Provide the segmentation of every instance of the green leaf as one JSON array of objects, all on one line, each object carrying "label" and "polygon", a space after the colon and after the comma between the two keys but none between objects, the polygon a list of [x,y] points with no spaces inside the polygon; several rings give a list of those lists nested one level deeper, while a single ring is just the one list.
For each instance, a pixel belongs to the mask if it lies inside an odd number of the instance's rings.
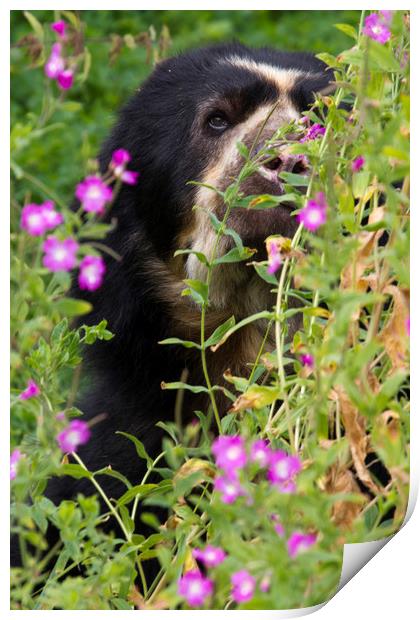
[{"label": "green leaf", "polygon": [[208,285],[200,280],[192,279],[185,279],[184,281],[188,288],[182,291],[182,295],[191,295],[196,302],[200,304],[206,304],[208,301]]},{"label": "green leaf", "polygon": [[[294,186],[301,187],[305,187],[309,185],[309,178],[308,176],[287,172],[281,172],[279,176],[288,184]],[[291,200],[289,196],[292,196],[294,201],[296,198],[294,194],[285,194],[282,198],[288,197],[287,200]]]},{"label": "green leaf", "polygon": [[189,249],[180,249],[182,250],[178,250],[174,253],[174,257],[181,255],[186,255],[193,254],[201,263],[206,265],[208,268],[209,264],[209,263],[206,256],[201,252]]},{"label": "green leaf", "polygon": [[211,349],[214,353],[231,335],[246,325],[261,319],[273,319],[273,313],[268,311],[263,311],[261,312],[247,317],[235,325],[225,333],[219,343],[211,347]]},{"label": "green leaf", "polygon": [[166,383],[162,381],[161,384],[161,389],[185,389],[194,393],[207,393],[210,391],[206,387],[202,386],[197,386],[186,384],[182,382],[176,382]]},{"label": "green leaf", "polygon": [[44,32],[43,27],[36,17],[33,14],[28,11],[24,11],[24,15],[27,20],[31,26],[37,36],[42,43],[44,39]]},{"label": "green leaf", "polygon": [[222,338],[226,333],[229,330],[235,325],[235,318],[236,317],[232,316],[215,330],[207,340],[205,341],[204,346],[206,348],[213,345],[217,344]]},{"label": "green leaf", "polygon": [[151,493],[155,490],[159,488],[157,484],[141,484],[132,487],[125,492],[117,501],[117,506],[125,505],[131,501],[136,497],[143,498]]},{"label": "green leaf", "polygon": [[369,51],[369,59],[375,68],[379,69],[386,72],[401,72],[401,67],[396,59],[392,49],[376,41],[370,40]]},{"label": "green leaf", "polygon": [[224,255],[215,259],[213,262],[214,265],[239,262],[249,259],[252,256],[258,251],[247,247],[243,247],[242,250],[237,247],[235,247]]},{"label": "green leaf", "polygon": [[187,341],[174,337],[157,342],[159,343],[157,344],[166,345],[178,345],[182,346],[186,348],[195,348],[199,350],[201,350],[201,346],[199,344],[192,341]]},{"label": "green leaf", "polygon": [[244,143],[240,142],[237,142],[236,145],[238,151],[242,157],[246,160],[250,159],[249,158],[249,150]]},{"label": "green leaf", "polygon": [[357,41],[358,37],[356,29],[352,26],[348,24],[340,23],[336,24],[334,24],[335,28],[336,28],[350,37]]},{"label": "green leaf", "polygon": [[68,475],[74,478],[78,479],[83,478],[87,478],[91,479],[93,475],[78,464],[62,464],[57,471],[58,475]]},{"label": "green leaf", "polygon": [[274,274],[269,274],[267,270],[267,264],[265,264],[257,262],[252,262],[252,264],[255,270],[259,276],[261,278],[265,281],[277,287],[278,281]]},{"label": "green leaf", "polygon": [[153,463],[152,458],[148,455],[144,446],[142,442],[138,438],[131,434],[124,432],[118,431],[115,433],[128,438],[134,445],[137,453],[139,457],[147,461],[148,467],[151,467]]},{"label": "green leaf", "polygon": [[66,297],[56,301],[54,305],[56,310],[58,310],[61,314],[66,315],[71,317],[74,316],[83,315],[89,313],[93,309],[92,305],[88,302],[83,300]]},{"label": "green leaf", "polygon": [[129,481],[124,475],[108,466],[108,467],[103,468],[94,472],[93,474],[94,476],[101,475],[105,475],[116,479],[122,482],[128,489],[132,487],[131,483]]},{"label": "green leaf", "polygon": [[326,64],[331,67],[337,67],[339,64],[336,57],[331,54],[327,53],[320,53],[315,55],[317,56],[316,57]]}]

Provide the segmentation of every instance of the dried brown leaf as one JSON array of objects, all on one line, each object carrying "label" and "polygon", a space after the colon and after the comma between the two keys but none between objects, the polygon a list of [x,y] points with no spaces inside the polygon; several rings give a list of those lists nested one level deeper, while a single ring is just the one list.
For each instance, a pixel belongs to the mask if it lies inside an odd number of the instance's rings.
[{"label": "dried brown leaf", "polygon": [[393,309],[390,318],[380,334],[379,339],[383,344],[392,364],[391,372],[400,369],[407,369],[408,365],[408,346],[409,342],[407,326],[407,321],[409,317],[409,294],[407,290],[403,290],[393,285],[388,285],[383,291],[393,297]]},{"label": "dried brown leaf", "polygon": [[[336,463],[329,471],[325,483],[325,489],[329,494],[344,493],[360,494],[360,489],[356,481],[352,472],[348,469],[341,467]],[[347,501],[341,500],[334,503],[332,511],[332,519],[338,526],[348,530],[354,521],[360,513],[363,505],[367,499],[362,496],[365,501],[360,503],[352,501]]]},{"label": "dried brown leaf", "polygon": [[366,426],[364,417],[360,415],[357,409],[353,404],[342,386],[336,385],[330,394],[330,398],[339,402],[342,420],[345,428],[346,436],[349,442],[351,452],[354,465],[359,479],[370,489],[376,493],[379,492],[378,486],[374,483],[366,466],[365,461],[368,449],[368,437],[366,433]]}]

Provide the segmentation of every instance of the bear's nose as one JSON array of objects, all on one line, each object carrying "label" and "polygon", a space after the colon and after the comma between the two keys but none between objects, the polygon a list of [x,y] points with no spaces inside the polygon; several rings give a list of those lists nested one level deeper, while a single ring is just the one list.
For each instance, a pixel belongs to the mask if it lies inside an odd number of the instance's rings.
[{"label": "bear's nose", "polygon": [[269,171],[274,171],[278,174],[280,172],[291,172],[296,174],[300,174],[306,171],[307,169],[306,161],[302,155],[292,154],[283,152],[263,162],[262,167]]}]

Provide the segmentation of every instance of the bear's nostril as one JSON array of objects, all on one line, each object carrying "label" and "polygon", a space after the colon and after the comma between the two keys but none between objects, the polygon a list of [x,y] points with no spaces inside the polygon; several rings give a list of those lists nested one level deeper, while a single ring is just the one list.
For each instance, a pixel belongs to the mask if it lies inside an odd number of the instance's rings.
[{"label": "bear's nostril", "polygon": [[307,167],[304,160],[300,159],[298,159],[293,166],[291,172],[296,174],[300,174],[306,171],[307,169]]},{"label": "bear's nostril", "polygon": [[282,160],[278,157],[275,157],[275,158],[268,161],[263,164],[266,169],[271,170],[279,170],[282,164]]}]

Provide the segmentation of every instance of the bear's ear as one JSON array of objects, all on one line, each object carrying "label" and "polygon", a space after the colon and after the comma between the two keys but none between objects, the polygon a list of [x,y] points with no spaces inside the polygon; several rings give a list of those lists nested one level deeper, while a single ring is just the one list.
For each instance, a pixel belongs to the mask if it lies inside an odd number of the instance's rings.
[{"label": "bear's ear", "polygon": [[310,76],[305,76],[305,78],[297,82],[292,92],[292,96],[298,107],[302,111],[307,110],[313,103],[318,96],[326,96],[334,93],[337,87],[332,72],[326,74],[322,73],[314,74]]}]

